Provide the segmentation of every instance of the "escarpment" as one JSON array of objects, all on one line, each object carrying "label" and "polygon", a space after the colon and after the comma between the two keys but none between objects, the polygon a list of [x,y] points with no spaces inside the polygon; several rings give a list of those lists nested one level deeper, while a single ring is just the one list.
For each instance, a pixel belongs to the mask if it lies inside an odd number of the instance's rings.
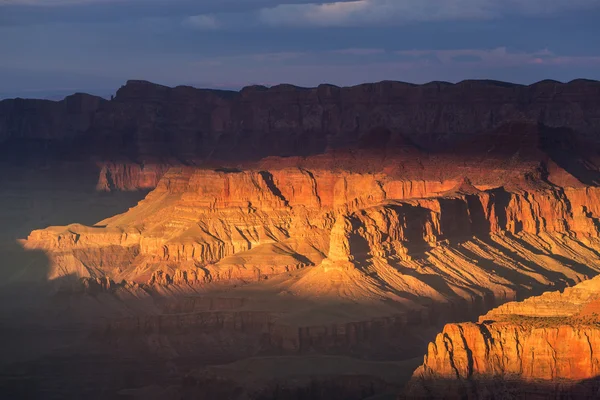
[{"label": "escarpment", "polygon": [[575,398],[595,398],[600,391],[600,359],[597,350],[600,346],[600,321],[598,315],[600,308],[600,280],[595,278],[559,292],[552,292],[517,303],[508,303],[479,318],[479,323],[449,324],[430,346],[422,366],[416,370],[405,394],[409,398],[497,398],[501,396],[517,398],[568,396]]},{"label": "escarpment", "polygon": [[[269,156],[303,156],[322,153],[328,148],[352,147],[381,149],[403,146],[407,138],[421,146],[436,147],[476,138],[511,122],[525,122],[563,129],[570,135],[597,142],[600,83],[593,81],[578,80],[566,84],[547,81],[528,86],[488,81],[466,81],[456,84],[435,82],[424,85],[414,85],[398,82],[383,82],[342,88],[329,85],[306,89],[283,84],[272,87],[247,87],[238,92],[196,89],[191,87],[170,88],[142,81],[130,81],[118,90],[112,102],[86,95],[71,96],[60,102],[15,99],[0,101],[0,143],[20,153],[39,156],[114,161],[128,160],[143,163],[159,160],[173,162],[207,160],[256,160]],[[47,144],[38,148],[39,140]]]},{"label": "escarpment", "polygon": [[581,186],[561,188],[536,177],[526,177],[501,187],[490,187],[490,179],[483,178],[481,183],[464,179],[410,181],[393,174],[338,172],[292,168],[265,170],[212,170],[189,167],[173,167],[166,172],[153,192],[131,210],[88,227],[77,224],[34,231],[23,244],[25,248],[44,250],[51,261],[47,278],[75,277],[108,278],[118,282],[125,280],[157,287],[176,287],[194,291],[207,284],[260,282],[277,277],[276,293],[288,293],[297,298],[337,299],[341,301],[391,301],[394,306],[387,315],[400,315],[417,310],[426,321],[446,307],[460,309],[459,304],[468,304],[460,318],[483,312],[503,302],[518,299],[548,288],[578,283],[598,274],[598,188]]}]

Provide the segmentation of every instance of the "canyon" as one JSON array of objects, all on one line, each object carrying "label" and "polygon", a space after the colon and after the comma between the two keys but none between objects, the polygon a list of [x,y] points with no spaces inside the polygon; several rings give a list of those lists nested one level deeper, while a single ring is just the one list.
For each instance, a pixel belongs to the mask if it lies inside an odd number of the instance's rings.
[{"label": "canyon", "polygon": [[552,391],[596,390],[595,382],[576,388],[568,382],[593,380],[598,373],[594,306],[600,265],[600,191],[598,184],[599,82],[578,80],[565,84],[548,81],[529,86],[483,81],[413,85],[391,82],[344,88],[249,87],[237,93],[168,87],[130,80],[111,101],[77,93],[61,102],[14,99],[0,102],[0,143],[3,183],[2,281],[3,377],[0,388],[13,396],[92,398],[189,398],[276,399],[285,398],[360,399],[384,396],[485,398],[508,382],[532,383],[532,394],[547,395],[545,382],[564,381]]}]

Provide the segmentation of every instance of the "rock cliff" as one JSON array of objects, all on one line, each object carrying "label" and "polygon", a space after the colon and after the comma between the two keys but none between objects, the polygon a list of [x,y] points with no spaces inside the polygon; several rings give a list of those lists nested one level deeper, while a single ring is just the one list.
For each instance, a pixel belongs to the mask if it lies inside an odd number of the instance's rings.
[{"label": "rock cliff", "polygon": [[[0,142],[4,148],[10,143],[24,153],[35,151],[61,157],[97,157],[102,161],[133,160],[138,162],[171,161],[259,159],[263,157],[320,154],[328,148],[351,147],[374,148],[397,147],[407,138],[421,146],[430,148],[476,137],[511,122],[527,122],[565,130],[564,134],[595,142],[599,124],[598,103],[600,84],[594,81],[577,80],[566,84],[550,81],[524,86],[492,81],[466,81],[456,84],[435,82],[424,85],[414,85],[397,82],[384,82],[342,88],[328,85],[308,89],[281,84],[270,88],[254,86],[235,92],[196,89],[189,87],[170,88],[142,81],[130,81],[120,89],[112,101],[81,95],[71,96],[60,102],[15,99],[0,102]],[[33,143],[42,139],[46,144],[39,149]]]},{"label": "rock cliff", "polygon": [[600,279],[596,278],[560,292],[552,292],[517,303],[508,303],[479,318],[479,323],[453,324],[447,325],[443,331],[429,347],[422,366],[417,369],[407,389],[407,398],[438,398],[545,398],[563,396],[574,398],[596,398],[600,393],[600,359],[597,351],[600,347]]},{"label": "rock cliff", "polygon": [[15,143],[21,140],[57,142],[73,140],[84,135],[92,126],[95,114],[107,101],[99,97],[83,94],[75,94],[57,102],[46,100],[22,99],[6,100],[0,101],[0,143],[4,144],[11,141]]},{"label": "rock cliff", "polygon": [[[470,319],[500,304],[547,290],[578,283],[599,274],[599,190],[572,179],[573,186],[560,187],[547,180],[550,175],[528,160],[520,160],[513,169],[497,164],[504,171],[502,176],[491,176],[467,163],[441,175],[427,163],[424,170],[393,170],[377,167],[381,172],[347,172],[336,169],[307,169],[323,157],[301,159],[297,165],[267,159],[261,164],[272,169],[209,169],[193,167],[171,167],[144,200],[126,212],[89,227],[77,224],[33,231],[23,245],[26,249],[43,251],[50,261],[47,279],[63,283],[82,278],[132,282],[141,286],[145,292],[160,296],[201,293],[213,285],[251,290],[244,307],[228,316],[232,326],[223,328],[219,315],[191,313],[188,317],[150,316],[141,319],[165,328],[170,324],[193,327],[197,324],[215,329],[252,328],[251,335],[263,334],[263,343],[278,351],[361,351],[373,355],[382,351],[370,340],[359,339],[356,332],[369,332],[365,337],[393,337],[410,323],[425,327],[449,321]],[[136,318],[111,324],[109,330],[126,332],[147,324]],[[320,312],[335,303],[352,305],[342,317]],[[497,186],[503,179],[508,184]]]}]

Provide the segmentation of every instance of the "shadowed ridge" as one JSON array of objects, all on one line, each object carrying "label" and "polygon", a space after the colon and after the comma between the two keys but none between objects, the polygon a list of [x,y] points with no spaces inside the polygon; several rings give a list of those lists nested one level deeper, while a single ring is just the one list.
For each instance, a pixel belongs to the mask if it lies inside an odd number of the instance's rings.
[{"label": "shadowed ridge", "polygon": [[457,83],[456,82],[456,86],[492,86],[506,88],[525,87],[529,86],[527,85],[507,82],[487,79],[480,80],[464,80]]},{"label": "shadowed ridge", "polygon": [[[545,79],[540,81],[539,81],[532,84],[531,86],[536,87],[534,86],[551,85],[561,85],[566,83],[557,80],[549,79]],[[592,82],[596,82],[594,81],[589,81]],[[573,82],[568,82],[570,83],[574,82],[572,81]]]},{"label": "shadowed ridge", "polygon": [[[466,139],[487,140],[486,136],[503,126],[527,122],[572,130],[572,135],[598,146],[597,131],[600,127],[596,104],[600,87],[599,83],[571,84],[554,84],[531,87],[487,81],[467,81],[457,84],[433,83],[418,85],[390,81],[340,88],[324,84],[316,88],[301,88],[290,85],[244,88],[240,92],[183,87],[172,88],[143,81],[128,81],[117,93],[112,102],[79,95],[67,98],[61,102],[10,100],[0,103],[0,142],[12,141],[26,153],[57,159],[76,158],[107,161],[130,160],[140,163],[173,160],[179,163],[197,164],[202,161],[249,161],[271,156],[304,156],[323,153],[327,149],[352,147],[358,143],[357,139],[380,127],[389,130],[394,135],[400,132],[425,150],[444,151]],[[558,112],[566,105],[579,111],[575,113]],[[28,141],[42,139],[45,144],[40,148]],[[519,139],[523,132],[516,132],[514,138]],[[386,140],[377,139],[378,146]]]},{"label": "shadowed ridge", "polygon": [[317,89],[341,89],[342,87],[337,85],[325,83],[324,83],[317,85]]},{"label": "shadowed ridge", "polygon": [[249,85],[251,86],[246,86],[241,89],[239,93],[242,94],[256,92],[265,92],[269,90],[269,87],[268,87],[264,85]]},{"label": "shadowed ridge", "polygon": [[596,80],[582,78],[578,78],[578,79],[571,80],[571,81],[566,84],[570,84],[581,83],[588,84],[596,84],[600,81]]},{"label": "shadowed ridge", "polygon": [[[261,91],[268,92],[272,90],[278,92],[283,89],[308,90],[315,90],[323,87],[341,89],[349,89],[362,87],[375,86],[412,87],[412,88],[436,86],[436,87],[473,86],[493,86],[503,88],[512,88],[517,87],[532,88],[542,85],[550,85],[569,86],[581,84],[592,85],[600,85],[600,81],[589,79],[580,78],[565,82],[549,79],[536,82],[529,85],[520,84],[502,81],[482,79],[476,80],[465,80],[455,83],[444,81],[433,81],[422,84],[416,84],[407,82],[391,80],[387,80],[371,83],[367,82],[355,85],[345,86],[341,86],[325,83],[321,84],[316,87],[306,87],[289,84],[279,84],[271,86],[257,85],[252,85],[246,86],[238,91],[233,90],[206,88],[200,88],[189,85],[180,85],[173,87],[159,84],[144,80],[128,80],[119,90],[126,88],[139,87],[154,88],[158,90],[165,89],[173,89],[182,88],[208,92],[216,94],[221,94],[227,97],[234,93],[240,94],[244,92]],[[0,100],[0,104],[3,102],[7,102],[19,99],[24,100],[39,100],[35,99],[14,98]],[[64,100],[52,100],[38,99],[42,101],[56,103]],[[81,93],[73,93],[76,94],[85,94],[92,97],[102,97]]]},{"label": "shadowed ridge", "polygon": [[315,88],[299,86],[291,84],[286,83],[282,83],[280,84],[274,85],[269,87],[268,90],[269,91],[280,93],[299,91],[305,91],[314,90]]},{"label": "shadowed ridge", "polygon": [[432,82],[425,83],[421,86],[437,85],[438,86],[453,86],[454,84],[454,83],[447,81],[430,81]]},{"label": "shadowed ridge", "polygon": [[142,80],[130,79],[131,80],[127,80],[125,86],[131,85],[132,86],[136,85],[147,86],[149,85],[158,87],[169,88],[169,86],[159,84],[151,82],[146,80]]}]

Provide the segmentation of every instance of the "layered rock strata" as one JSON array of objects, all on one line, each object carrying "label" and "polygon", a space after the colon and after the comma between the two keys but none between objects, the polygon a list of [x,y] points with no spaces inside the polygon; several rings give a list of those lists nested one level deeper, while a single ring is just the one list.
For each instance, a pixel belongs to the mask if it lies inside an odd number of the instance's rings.
[{"label": "layered rock strata", "polygon": [[[144,82],[129,82],[111,102],[76,95],[79,100],[63,110],[64,103],[51,104],[57,117],[45,133],[36,133],[45,119],[30,118],[33,129],[21,129],[28,114],[44,116],[46,103],[1,102],[0,110],[1,147],[18,160],[29,153],[35,159],[40,148],[50,158],[59,153],[77,160],[70,171],[91,162],[100,172],[98,182],[87,182],[100,198],[124,191],[153,189],[143,201],[125,212],[91,225],[75,224],[36,230],[21,242],[20,257],[1,281],[20,290],[34,282],[55,295],[32,308],[37,322],[34,330],[74,343],[72,353],[106,357],[115,366],[144,354],[140,376],[148,372],[180,381],[182,370],[259,355],[335,354],[382,360],[405,359],[421,353],[443,322],[470,320],[501,304],[586,281],[600,272],[598,169],[595,150],[597,82],[576,81],[569,84],[544,82],[528,87],[485,82],[415,86],[387,82],[350,88],[248,88],[239,93],[200,91],[190,88],[166,88]],[[355,377],[355,384],[331,375],[307,384],[346,395],[366,388],[364,377]],[[579,360],[564,358],[569,367],[531,367],[527,376],[584,378]],[[66,208],[87,208],[65,183]],[[573,334],[539,333],[555,348]],[[276,384],[268,380],[263,387],[266,398],[277,398]],[[484,374],[509,368],[482,360]],[[470,375],[468,350],[465,361],[456,361],[461,374]],[[66,327],[87,338],[78,342],[62,334]],[[518,337],[534,344],[537,333],[529,335],[525,324]],[[306,385],[288,386],[290,396],[302,395]],[[191,394],[207,381],[196,376],[191,383]],[[505,320],[464,326],[486,327],[513,322]],[[515,331],[499,329],[494,345]],[[56,183],[47,182],[49,192],[69,174],[60,173]],[[532,308],[552,314],[553,308],[536,303]],[[432,370],[446,360],[431,356]],[[54,214],[56,200],[41,211]],[[484,339],[473,346],[494,348]],[[16,332],[6,343],[24,340]],[[578,352],[586,343],[573,341]],[[123,388],[122,383],[109,381],[111,387]],[[65,123],[76,116],[80,124]],[[54,138],[52,129],[65,131]],[[552,352],[543,346],[543,357]]]},{"label": "layered rock strata", "polygon": [[[578,283],[598,274],[598,240],[599,190],[579,184],[564,188],[550,183],[534,169],[500,187],[489,186],[492,180],[482,175],[480,182],[461,179],[410,181],[394,173],[360,173],[298,168],[233,170],[229,169],[212,170],[189,167],[173,167],[161,178],[155,190],[131,210],[88,227],[77,224],[34,231],[23,244],[26,249],[45,251],[50,261],[47,279],[65,282],[76,277],[140,283],[146,292],[164,295],[201,293],[216,284],[232,286],[253,283],[257,289],[288,299],[279,304],[251,293],[252,300],[231,315],[231,327],[257,325],[254,331],[266,334],[271,347],[293,352],[308,348],[351,348],[361,345],[351,337],[361,324],[374,324],[384,337],[410,321],[422,326],[474,317],[499,304],[549,289]],[[311,301],[310,309],[328,308],[327,302],[354,303],[348,314],[337,319],[314,312],[297,313]],[[183,324],[223,329],[218,314],[191,314]],[[170,317],[152,316],[149,321],[166,329]],[[147,323],[117,322],[126,331]]]},{"label": "layered rock strata", "polygon": [[508,303],[479,318],[479,323],[453,324],[447,325],[443,331],[429,347],[422,366],[416,370],[406,392],[407,398],[471,398],[476,399],[509,398],[554,398],[559,396],[573,398],[596,398],[600,393],[600,357],[597,351],[600,347],[600,278],[594,279],[566,289],[562,292],[552,292],[517,303]]},{"label": "layered rock strata", "polygon": [[383,82],[344,88],[324,84],[316,88],[301,88],[288,85],[279,85],[269,88],[256,86],[244,88],[239,92],[204,90],[187,87],[170,88],[142,81],[130,81],[119,90],[112,102],[88,95],[73,95],[60,102],[16,99],[0,101],[0,144],[21,150],[20,155],[30,153],[87,159],[97,157],[104,161],[127,160],[150,162],[157,160],[227,160],[255,159],[275,155],[305,155],[322,153],[326,148],[351,146],[383,148],[396,145],[404,136],[425,147],[442,143],[447,144],[485,134],[509,122],[522,121],[567,130],[570,135],[597,142],[600,83],[593,81],[578,80],[566,84],[550,81],[544,81],[528,86],[489,81],[466,81],[456,84],[434,82],[424,85],[414,85],[397,82]]}]

